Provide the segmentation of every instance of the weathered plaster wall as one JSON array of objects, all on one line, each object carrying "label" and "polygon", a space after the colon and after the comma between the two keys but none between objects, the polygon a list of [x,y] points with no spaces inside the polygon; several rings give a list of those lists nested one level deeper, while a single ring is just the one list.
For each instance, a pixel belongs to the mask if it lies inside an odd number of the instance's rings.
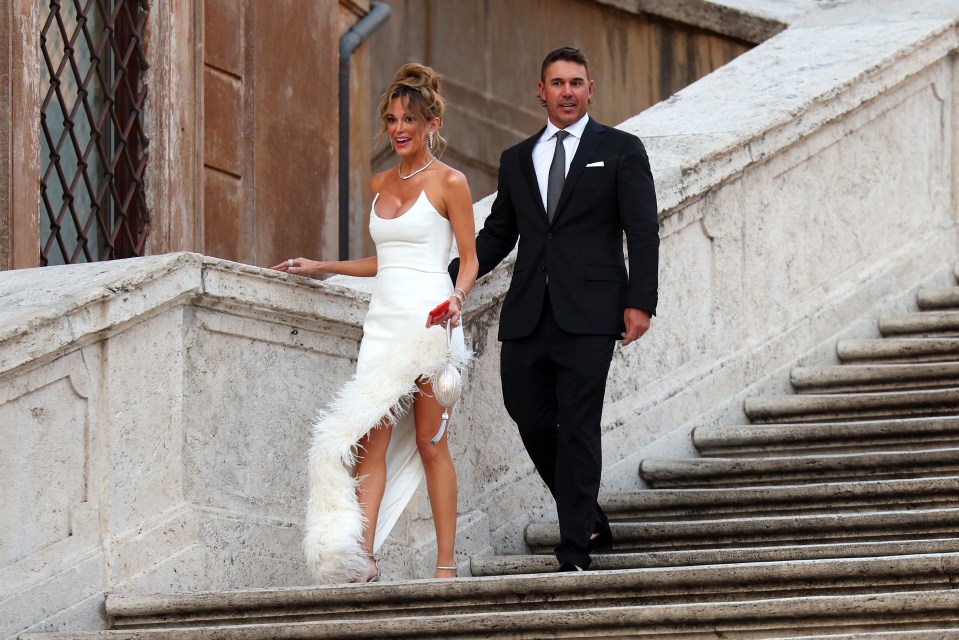
[{"label": "weathered plaster wall", "polygon": [[152,4],[145,49],[149,65],[145,81],[150,90],[144,127],[151,142],[146,194],[154,216],[148,243],[149,254],[188,250],[258,265],[272,265],[288,255],[330,255],[336,248],[336,216],[323,216],[316,212],[336,210],[336,143],[329,130],[330,115],[338,108],[335,87],[337,52],[340,4],[323,1],[259,3],[248,0],[173,0]]},{"label": "weathered plaster wall", "polygon": [[[443,159],[467,175],[475,199],[494,191],[500,153],[545,126],[546,115],[536,96],[542,56],[561,45],[580,47],[589,57],[591,75],[596,87],[591,115],[604,124],[615,124],[665,98],[730,61],[770,34],[770,30],[748,29],[729,33],[731,27],[749,24],[745,14],[697,0],[679,3],[649,2],[641,9],[636,2],[612,2],[589,0],[526,0],[520,7],[508,0],[462,3],[427,0],[386,0],[394,9],[394,15],[370,43],[371,53],[382,63],[371,66],[373,91],[385,90],[401,62],[416,61],[433,66],[443,77],[442,91],[449,103],[442,134],[450,142]],[[385,142],[379,140],[374,155],[373,171],[384,170],[396,163]],[[375,128],[379,126],[375,99],[365,109]],[[661,19],[662,7],[685,8],[680,14],[666,10],[668,20]],[[370,197],[366,198],[360,215],[370,211]],[[690,22],[676,20],[680,15],[695,19]],[[726,24],[727,30],[712,29]]]},{"label": "weathered plaster wall", "polygon": [[36,266],[39,262],[39,211],[37,188],[40,171],[39,97],[42,72],[40,65],[39,42],[34,35],[41,29],[39,4],[28,0],[13,0],[0,6],[0,113],[3,117],[0,126],[0,270]]},{"label": "weathered plaster wall", "polygon": [[149,143],[149,170],[145,174],[145,193],[149,210],[153,212],[146,248],[150,255],[176,250],[194,251],[203,248],[202,184],[198,179],[202,165],[202,85],[197,53],[202,41],[202,0],[167,0],[151,4],[151,16],[146,25],[144,51],[149,65],[143,78],[149,89],[143,124]]}]

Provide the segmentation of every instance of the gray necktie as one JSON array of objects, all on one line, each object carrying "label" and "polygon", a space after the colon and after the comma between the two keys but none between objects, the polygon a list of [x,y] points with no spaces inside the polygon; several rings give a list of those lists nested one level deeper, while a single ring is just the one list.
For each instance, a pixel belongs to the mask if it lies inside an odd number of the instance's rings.
[{"label": "gray necktie", "polygon": [[570,133],[560,130],[554,136],[556,140],[554,154],[551,164],[549,168],[547,186],[547,195],[546,199],[548,220],[552,222],[563,188],[565,180],[566,160],[565,150],[563,140]]}]

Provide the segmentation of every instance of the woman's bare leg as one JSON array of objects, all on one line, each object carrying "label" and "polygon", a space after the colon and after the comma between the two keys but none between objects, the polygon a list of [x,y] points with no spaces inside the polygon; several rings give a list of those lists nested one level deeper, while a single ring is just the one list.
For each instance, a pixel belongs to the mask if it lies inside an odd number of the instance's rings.
[{"label": "woman's bare leg", "polygon": [[[435,435],[441,420],[443,409],[433,396],[431,383],[418,382],[421,393],[416,394],[413,407],[418,451],[424,467],[437,540],[437,566],[455,566],[454,555],[457,508],[457,489],[455,468],[447,444],[447,433],[435,446],[430,441]],[[455,571],[438,569],[434,576],[440,578],[455,577]]]},{"label": "woman's bare leg", "polygon": [[[386,481],[386,453],[391,437],[391,427],[382,424],[377,428],[373,429],[358,442],[360,446],[354,471],[357,478],[357,498],[363,515],[367,524],[363,533],[363,549],[372,558],[375,532],[380,505],[384,494]],[[375,575],[375,561],[371,560],[371,575]]]}]

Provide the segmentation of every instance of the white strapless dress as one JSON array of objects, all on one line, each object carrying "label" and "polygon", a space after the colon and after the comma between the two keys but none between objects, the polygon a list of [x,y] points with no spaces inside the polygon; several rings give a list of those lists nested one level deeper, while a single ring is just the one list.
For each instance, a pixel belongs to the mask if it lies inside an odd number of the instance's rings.
[{"label": "white strapless dress", "polygon": [[[356,373],[347,381],[330,404],[319,413],[314,424],[309,463],[309,500],[307,509],[304,546],[308,563],[317,581],[327,583],[348,581],[367,565],[361,542],[364,523],[355,494],[355,480],[352,476],[358,441],[386,417],[394,425],[386,458],[387,483],[376,526],[374,550],[378,549],[397,521],[425,474],[417,451],[411,405],[418,377],[434,375],[447,360],[446,331],[441,327],[424,328],[428,312],[451,295],[453,287],[447,271],[453,240],[452,224],[435,209],[423,191],[410,209],[395,219],[381,219],[375,212],[378,193],[373,199],[369,228],[376,247],[378,268],[368,313],[364,322]],[[470,358],[460,327],[453,332],[454,358],[462,365]]]}]

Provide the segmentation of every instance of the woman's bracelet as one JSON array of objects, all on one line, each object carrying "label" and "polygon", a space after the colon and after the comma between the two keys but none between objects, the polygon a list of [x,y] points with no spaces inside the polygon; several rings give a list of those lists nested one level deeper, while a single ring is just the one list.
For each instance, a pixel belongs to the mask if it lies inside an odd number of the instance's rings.
[{"label": "woman's bracelet", "polygon": [[462,290],[458,288],[454,288],[453,292],[450,296],[450,298],[456,298],[459,302],[461,306],[465,303],[465,294]]}]

